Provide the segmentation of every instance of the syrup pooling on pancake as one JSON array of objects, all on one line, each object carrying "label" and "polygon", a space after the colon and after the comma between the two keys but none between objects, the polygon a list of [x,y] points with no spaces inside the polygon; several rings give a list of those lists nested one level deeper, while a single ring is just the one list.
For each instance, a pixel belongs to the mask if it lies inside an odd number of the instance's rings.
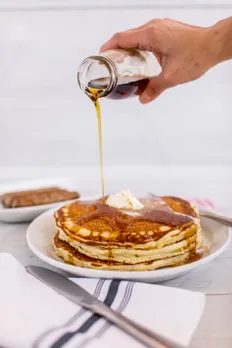
[{"label": "syrup pooling on pancake", "polygon": [[[188,202],[174,197],[163,197],[160,198],[141,200],[142,208],[138,209],[117,209],[106,204],[107,200],[90,202],[77,202],[64,206],[55,213],[55,218],[57,229],[57,237],[54,246],[58,254],[66,260],[70,262],[71,250],[76,249],[77,253],[72,262],[82,267],[92,267],[92,261],[87,262],[85,257],[97,260],[101,263],[101,269],[109,269],[148,270],[186,261],[192,255],[196,252],[201,243],[201,236],[199,218],[197,209]],[[86,260],[82,261],[76,255],[84,255]],[[57,239],[65,243],[61,245],[58,245]],[[69,251],[66,249],[69,244]]]},{"label": "syrup pooling on pancake", "polygon": [[[111,239],[120,242],[125,242],[130,239],[133,240],[133,236],[135,236],[135,231],[143,231],[141,239],[147,241],[156,239],[174,227],[179,226],[185,227],[194,224],[194,210],[191,211],[193,216],[181,214],[170,209],[168,205],[161,203],[159,205],[155,199],[147,201],[147,205],[138,213],[139,215],[134,216],[133,211],[128,208],[126,212],[109,206],[107,204],[100,201],[96,202],[76,202],[58,210],[57,214],[62,226],[62,221],[69,225],[69,219],[70,221],[74,232],[80,232],[79,234],[90,241],[89,236],[92,240],[96,239],[104,241],[104,235],[114,232],[111,236]],[[81,226],[94,232],[90,235],[90,233],[81,231]],[[135,242],[139,242],[137,235]],[[154,237],[154,233],[159,234]]]}]

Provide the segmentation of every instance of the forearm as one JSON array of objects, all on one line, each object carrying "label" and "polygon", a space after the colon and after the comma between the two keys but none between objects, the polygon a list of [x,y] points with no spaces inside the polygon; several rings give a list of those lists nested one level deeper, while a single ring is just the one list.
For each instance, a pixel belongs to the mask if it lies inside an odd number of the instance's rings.
[{"label": "forearm", "polygon": [[220,21],[211,27],[209,29],[210,33],[210,37],[212,44],[212,54],[215,55],[216,60],[216,64],[227,60],[232,59],[232,17],[228,18]]}]

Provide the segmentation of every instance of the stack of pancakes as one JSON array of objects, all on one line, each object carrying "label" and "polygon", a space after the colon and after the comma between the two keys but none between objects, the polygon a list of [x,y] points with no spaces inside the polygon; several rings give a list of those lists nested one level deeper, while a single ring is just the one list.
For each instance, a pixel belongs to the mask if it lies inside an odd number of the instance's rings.
[{"label": "stack of pancakes", "polygon": [[158,198],[141,200],[144,207],[141,211],[122,210],[111,207],[101,201],[87,202],[75,202],[62,207],[54,215],[57,232],[54,237],[53,244],[57,254],[62,257],[65,261],[80,267],[108,270],[127,271],[146,271],[169,266],[176,266],[190,261],[197,252],[201,245],[201,238],[200,221],[197,208],[185,200],[174,197],[160,197]]}]

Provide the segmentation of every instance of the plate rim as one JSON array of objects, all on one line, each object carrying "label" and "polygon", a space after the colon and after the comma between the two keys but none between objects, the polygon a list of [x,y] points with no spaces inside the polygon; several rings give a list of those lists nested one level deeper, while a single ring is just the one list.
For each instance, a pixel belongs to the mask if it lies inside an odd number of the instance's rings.
[{"label": "plate rim", "polygon": [[[94,273],[96,278],[106,278],[106,274],[108,273],[108,278],[113,278],[115,277],[124,279],[147,278],[156,278],[168,276],[178,276],[179,273],[184,274],[196,268],[197,267],[209,262],[217,257],[224,252],[224,251],[230,243],[232,238],[232,234],[229,227],[225,226],[226,230],[227,238],[223,245],[219,249],[199,260],[186,264],[171,268],[162,268],[149,271],[122,271],[102,270],[98,270],[67,264],[45,255],[40,251],[33,245],[30,240],[30,236],[32,229],[37,222],[50,215],[51,217],[57,208],[53,207],[53,208],[44,212],[35,218],[29,225],[26,232],[26,241],[30,250],[40,259],[46,263],[63,270],[69,273],[76,274],[77,277],[77,271],[80,276],[93,277],[88,274],[84,275],[84,272]],[[69,270],[69,268],[75,270],[73,271]],[[92,199],[89,196],[88,199]]]}]

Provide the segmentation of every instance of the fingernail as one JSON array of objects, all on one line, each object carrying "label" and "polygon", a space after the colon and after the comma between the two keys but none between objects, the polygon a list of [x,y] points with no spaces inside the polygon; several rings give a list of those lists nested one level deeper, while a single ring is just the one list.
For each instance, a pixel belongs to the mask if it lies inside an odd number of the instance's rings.
[{"label": "fingernail", "polygon": [[151,102],[151,99],[149,95],[145,94],[140,97],[140,102],[144,104],[149,102],[150,100]]}]

